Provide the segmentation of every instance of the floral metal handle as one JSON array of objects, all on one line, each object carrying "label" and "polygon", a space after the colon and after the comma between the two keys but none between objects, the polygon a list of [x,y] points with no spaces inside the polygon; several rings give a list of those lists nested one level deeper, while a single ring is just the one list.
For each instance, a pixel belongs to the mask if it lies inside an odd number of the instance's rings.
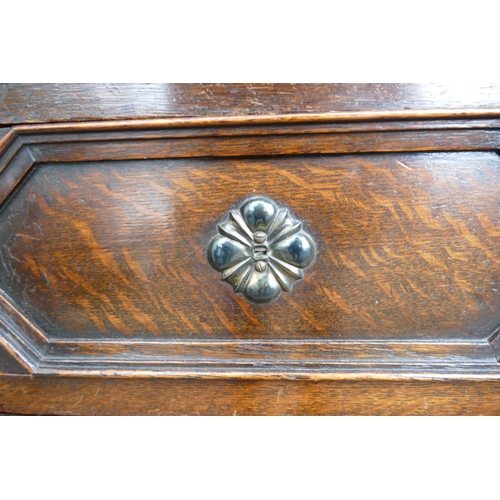
[{"label": "floral metal handle", "polygon": [[230,211],[227,220],[218,227],[219,234],[210,241],[207,251],[208,261],[220,274],[221,279],[231,284],[236,293],[242,293],[250,301],[256,303],[266,303],[275,300],[282,291],[291,292],[294,282],[303,278],[303,270],[313,262],[316,252],[316,245],[311,236],[302,229],[302,222],[294,219],[286,208],[280,206],[272,200],[264,197],[252,197],[244,202],[239,210]]}]

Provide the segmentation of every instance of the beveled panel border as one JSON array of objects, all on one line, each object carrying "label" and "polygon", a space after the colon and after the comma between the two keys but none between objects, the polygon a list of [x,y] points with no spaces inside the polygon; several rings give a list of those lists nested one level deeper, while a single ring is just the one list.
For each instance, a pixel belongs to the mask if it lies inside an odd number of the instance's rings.
[{"label": "beveled panel border", "polygon": [[[13,126],[0,140],[0,206],[13,194],[37,163],[231,156],[241,156],[413,152],[498,151],[500,147],[500,108],[496,109],[367,112],[131,120]],[[500,379],[498,336],[497,329],[487,340],[470,342],[408,341],[208,341],[204,342],[154,341],[57,341],[49,339],[0,291],[0,343],[30,374],[91,376],[240,378],[343,379]]]}]

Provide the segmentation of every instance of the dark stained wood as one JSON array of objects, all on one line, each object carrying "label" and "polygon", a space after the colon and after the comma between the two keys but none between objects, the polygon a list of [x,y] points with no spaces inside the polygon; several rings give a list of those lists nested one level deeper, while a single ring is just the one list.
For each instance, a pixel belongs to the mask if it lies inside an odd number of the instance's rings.
[{"label": "dark stained wood", "polygon": [[[317,115],[328,120],[311,122],[310,115],[304,115],[308,118],[289,122],[267,121],[261,124],[246,125],[232,124],[233,119],[226,118],[227,125],[214,125],[222,120],[205,120],[206,125],[193,128],[193,119],[183,119],[184,126],[173,125],[171,120],[133,120],[118,122],[109,121],[103,122],[17,126],[12,129],[12,134],[21,137],[23,144],[52,143],[125,140],[174,138],[219,137],[278,135],[318,134],[358,132],[365,132],[435,130],[500,130],[500,120],[495,118],[500,115],[500,108],[490,112],[492,118],[484,118],[473,116],[463,119],[461,114],[452,119],[448,111],[442,119],[429,118],[417,119],[412,112],[411,119],[396,120],[392,112],[390,119],[380,121],[370,120],[341,121],[338,115]],[[244,117],[246,121],[257,117]],[[360,113],[348,115],[360,117]],[[371,114],[372,118],[379,115]]]},{"label": "dark stained wood", "polygon": [[15,156],[20,150],[23,143],[21,139],[17,138],[13,132],[5,136],[5,139],[1,145],[0,143],[0,174],[4,172],[9,164]]},{"label": "dark stained wood", "polygon": [[111,131],[148,130],[193,127],[248,126],[264,125],[269,124],[282,126],[307,123],[311,125],[350,122],[354,124],[361,122],[382,122],[394,120],[417,120],[456,119],[479,119],[498,118],[500,109],[496,108],[469,109],[465,108],[461,109],[405,110],[363,111],[317,113],[306,113],[271,115],[212,116],[204,117],[187,117],[144,119],[105,121],[94,121],[61,123],[18,125],[12,126],[12,131],[18,134],[68,132]]},{"label": "dark stained wood", "polygon": [[4,293],[0,291],[0,339],[5,349],[5,353],[9,355],[16,366],[22,366],[21,373],[32,373],[42,356],[42,354],[47,345],[47,339],[41,331],[35,326],[24,316]]},{"label": "dark stained wood", "polygon": [[16,137],[16,135],[13,128],[3,128],[1,129],[0,130],[0,155],[2,155],[7,147],[9,146]]},{"label": "dark stained wood", "polygon": [[155,342],[141,341],[69,341],[53,340],[47,347],[47,356],[62,359],[69,354],[79,357],[90,356],[98,356],[118,362],[129,360],[131,353],[137,362],[152,357],[166,356],[173,362],[184,364],[190,359],[196,359],[201,362],[208,362],[214,359],[220,358],[249,365],[267,361],[274,366],[293,363],[297,366],[310,365],[334,365],[348,362],[366,366],[389,360],[395,363],[404,364],[416,359],[429,365],[450,362],[458,364],[472,363],[492,357],[491,346],[487,341],[466,342],[454,341],[441,342],[435,341],[405,342],[390,341],[386,342],[352,340],[322,341],[306,341],[284,342],[267,340],[239,342],[223,341],[216,342],[188,341]]},{"label": "dark stained wood", "polygon": [[[1,264],[0,286],[42,330],[56,338],[102,338],[233,339],[444,338],[483,339],[490,335],[499,324],[500,257],[498,253],[500,217],[496,195],[500,169],[500,157],[494,153],[437,153],[427,154],[300,157],[277,159],[189,159],[111,163],[47,164],[39,166],[0,214]],[[295,292],[265,306],[250,305],[221,281],[205,260],[205,247],[228,210],[252,193],[264,193],[289,206],[305,223],[318,242],[318,259],[304,281],[297,283]]]},{"label": "dark stained wood", "polygon": [[500,379],[500,368],[488,341],[465,342],[455,341],[440,342],[427,340],[418,342],[376,341],[272,341],[220,341],[216,342],[176,341],[165,342],[137,341],[77,341],[51,341],[36,368],[38,374],[121,376],[134,377],[190,378],[221,379],[236,378],[240,379],[337,380],[369,379],[378,380],[431,380],[460,379],[492,381]]},{"label": "dark stained wood", "polygon": [[10,127],[6,127],[4,128],[0,128],[0,147],[1,149],[1,145],[4,143],[6,136],[7,136],[11,133],[11,129]]},{"label": "dark stained wood", "polygon": [[[0,86],[0,123],[15,125],[0,129],[0,372],[28,372],[36,376],[0,376],[0,404],[6,412],[84,414],[415,414],[498,413],[500,298],[500,211],[497,203],[500,168],[500,86],[386,85],[195,85],[153,86]],[[206,262],[206,245],[229,210],[254,193],[269,196],[291,208],[318,242],[318,258],[292,292],[269,304],[253,305],[232,291]]]},{"label": "dark stained wood", "polygon": [[351,381],[343,382],[212,380],[115,379],[111,378],[89,379],[65,377],[51,377],[5,376],[0,378],[0,412],[26,414],[103,415],[359,415],[500,415],[500,382],[451,381],[443,382]]},{"label": "dark stained wood", "polygon": [[151,159],[214,156],[219,157],[311,154],[344,154],[378,152],[437,151],[448,150],[462,151],[487,150],[495,149],[500,142],[500,131],[495,130],[481,131],[463,131],[441,131],[431,132],[423,131],[346,134],[326,134],[294,136],[278,136],[231,138],[212,138],[182,139],[119,141],[109,142],[71,142],[48,144],[36,144],[28,147],[33,159],[40,162],[58,162],[112,160]]},{"label": "dark stained wood", "polygon": [[494,84],[255,84],[1,84],[0,89],[0,124],[57,122],[90,120],[125,119],[183,116],[199,117],[225,115],[266,115],[366,110],[371,111],[428,109],[443,108],[480,108],[496,106],[500,101],[500,85]]},{"label": "dark stained wood", "polygon": [[[0,205],[4,202],[17,186],[19,185],[34,163],[32,156],[27,148],[23,148],[18,151],[10,162],[1,173],[0,196]],[[18,147],[14,142],[13,147]]]}]

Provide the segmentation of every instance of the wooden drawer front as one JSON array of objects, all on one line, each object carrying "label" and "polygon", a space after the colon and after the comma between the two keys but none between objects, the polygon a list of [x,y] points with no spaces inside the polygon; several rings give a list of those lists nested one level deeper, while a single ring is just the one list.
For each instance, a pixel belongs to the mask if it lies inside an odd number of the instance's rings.
[{"label": "wooden drawer front", "polygon": [[[302,377],[331,378],[356,376],[497,378],[500,371],[495,355],[500,301],[500,217],[498,191],[500,176],[498,113],[492,111],[456,116],[452,113],[433,116],[353,116],[266,119],[172,120],[115,123],[24,126],[15,128],[2,139],[3,154],[0,166],[0,306],[0,368],[37,373],[174,376]],[[267,304],[253,304],[224,283],[206,259],[207,245],[229,213],[250,196],[266,196],[291,209],[317,243],[317,259],[292,291]]]}]

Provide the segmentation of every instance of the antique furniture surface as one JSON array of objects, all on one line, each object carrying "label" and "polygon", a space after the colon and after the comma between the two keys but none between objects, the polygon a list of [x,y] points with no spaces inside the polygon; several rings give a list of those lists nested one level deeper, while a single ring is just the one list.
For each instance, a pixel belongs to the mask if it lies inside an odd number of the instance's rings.
[{"label": "antique furniture surface", "polygon": [[0,86],[0,413],[28,414],[273,415],[500,414],[500,85],[381,84],[95,85],[4,84]]}]

